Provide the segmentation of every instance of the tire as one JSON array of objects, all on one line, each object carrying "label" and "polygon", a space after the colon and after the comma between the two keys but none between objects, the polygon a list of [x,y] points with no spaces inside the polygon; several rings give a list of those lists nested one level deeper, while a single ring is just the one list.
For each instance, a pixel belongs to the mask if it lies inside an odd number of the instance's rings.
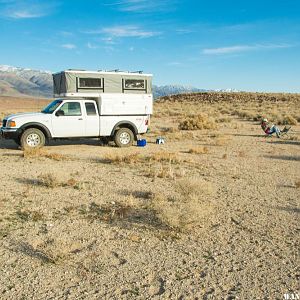
[{"label": "tire", "polygon": [[134,140],[134,135],[132,131],[130,129],[126,128],[122,128],[118,129],[114,136],[114,141],[117,147],[128,147],[132,145]]},{"label": "tire", "polygon": [[45,144],[46,139],[44,134],[41,130],[34,128],[30,128],[26,130],[25,130],[22,135],[20,140],[22,148],[25,149],[40,148],[44,146]]}]

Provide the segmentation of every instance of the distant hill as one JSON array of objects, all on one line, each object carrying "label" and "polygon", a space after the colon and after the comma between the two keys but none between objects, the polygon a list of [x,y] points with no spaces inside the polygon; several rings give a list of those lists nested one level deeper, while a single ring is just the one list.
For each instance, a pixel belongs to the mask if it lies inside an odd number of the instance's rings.
[{"label": "distant hill", "polygon": [[159,86],[153,85],[153,92],[154,98],[157,98],[169,95],[181,94],[188,93],[200,92],[204,92],[208,91],[208,90],[196,88],[191,86],[177,85],[169,85]]},{"label": "distant hill", "polygon": [[[21,68],[4,65],[0,65],[0,96],[28,96],[49,98],[53,97],[53,85],[51,72],[47,71],[35,70],[25,68]],[[188,93],[207,92],[212,90],[201,89],[189,86],[179,85],[167,85],[161,86],[153,85],[153,92],[154,98],[158,98],[163,96],[181,94]],[[217,90],[223,92],[234,92],[235,90],[230,89],[226,90]]]},{"label": "distant hill", "polygon": [[5,96],[25,96],[48,97],[52,97],[52,91],[53,89],[51,72],[36,70],[12,67],[10,66],[0,65],[0,95]]}]

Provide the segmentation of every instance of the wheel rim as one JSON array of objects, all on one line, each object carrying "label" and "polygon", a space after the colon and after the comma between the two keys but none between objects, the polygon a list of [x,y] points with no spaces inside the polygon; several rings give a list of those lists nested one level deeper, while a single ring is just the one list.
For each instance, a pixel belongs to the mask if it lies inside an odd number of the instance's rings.
[{"label": "wheel rim", "polygon": [[130,143],[131,137],[129,133],[125,132],[123,132],[122,134],[121,132],[119,139],[121,143],[121,144],[125,145]]},{"label": "wheel rim", "polygon": [[41,140],[39,135],[35,133],[32,133],[28,135],[26,139],[26,144],[31,147],[37,147],[39,144],[40,146]]}]

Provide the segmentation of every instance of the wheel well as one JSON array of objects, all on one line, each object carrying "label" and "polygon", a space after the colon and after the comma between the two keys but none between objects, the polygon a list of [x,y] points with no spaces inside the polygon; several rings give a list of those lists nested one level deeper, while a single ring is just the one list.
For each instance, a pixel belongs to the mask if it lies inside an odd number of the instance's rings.
[{"label": "wheel well", "polygon": [[52,138],[51,137],[51,135],[48,129],[43,126],[42,126],[38,124],[29,124],[24,126],[22,126],[20,131],[20,135],[22,135],[25,130],[32,128],[38,129],[43,132],[43,135],[44,133],[46,139]]},{"label": "wheel well", "polygon": [[138,133],[137,129],[135,125],[131,123],[121,123],[117,124],[114,128],[112,132],[112,137],[118,129],[122,128],[126,128],[130,129],[133,132],[135,140],[137,139],[137,133]]}]

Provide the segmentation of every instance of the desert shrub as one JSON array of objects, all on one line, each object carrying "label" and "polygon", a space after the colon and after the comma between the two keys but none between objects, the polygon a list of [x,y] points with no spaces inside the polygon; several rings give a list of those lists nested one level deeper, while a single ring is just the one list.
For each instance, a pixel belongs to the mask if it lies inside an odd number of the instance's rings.
[{"label": "desert shrub", "polygon": [[16,218],[21,221],[24,222],[32,221],[34,222],[43,221],[45,217],[42,213],[37,211],[21,210],[17,210],[15,213]]},{"label": "desert shrub", "polygon": [[152,201],[151,206],[156,213],[161,222],[170,228],[182,231],[189,229],[201,222],[203,218],[212,212],[212,206],[210,202],[210,198],[214,191],[211,183],[196,179],[182,179],[176,183],[175,187],[177,192],[177,196],[173,198],[167,198],[161,195],[155,196]]},{"label": "desert shrub", "polygon": [[176,153],[164,151],[160,151],[155,153],[149,157],[147,158],[150,160],[160,162],[168,162],[176,164],[176,163],[180,163],[181,160],[180,159],[177,155]]},{"label": "desert shrub", "polygon": [[188,153],[195,154],[205,154],[209,153],[209,149],[207,147],[199,146],[198,147],[194,147],[189,149],[188,152]]},{"label": "desert shrub", "polygon": [[295,187],[298,188],[300,188],[300,180],[297,180],[295,183]]},{"label": "desert shrub", "polygon": [[27,149],[26,148],[23,152],[23,157],[26,158],[40,158],[42,157],[50,159],[57,161],[67,160],[70,158],[66,156],[58,153],[50,153],[44,150],[45,149],[35,148],[29,149],[31,148]]},{"label": "desert shrub", "polygon": [[123,155],[113,153],[109,153],[111,154],[106,155],[104,159],[105,162],[117,164],[132,164],[138,162],[140,159],[140,157],[138,153],[134,153]]},{"label": "desert shrub", "polygon": [[38,180],[37,183],[42,186],[48,187],[49,188],[53,188],[59,186],[60,186],[60,182],[58,180],[55,175],[48,173],[44,174],[40,174],[42,175],[38,176]]},{"label": "desert shrub", "polygon": [[204,114],[200,114],[198,115],[190,116],[186,118],[179,123],[179,129],[182,130],[193,130],[212,129],[216,129],[217,127],[217,125],[214,119]]},{"label": "desert shrub", "polygon": [[222,146],[227,145],[230,140],[231,139],[227,136],[221,135],[217,135],[215,136],[214,145],[218,146]]},{"label": "desert shrub", "polygon": [[284,117],[283,118],[278,124],[281,125],[281,124],[284,125],[297,125],[297,120],[293,117],[289,115]]},{"label": "desert shrub", "polygon": [[219,123],[230,123],[232,120],[232,118],[228,117],[220,117],[222,118],[218,118],[216,122]]},{"label": "desert shrub", "polygon": [[70,178],[70,179],[66,181],[67,182],[61,184],[62,186],[73,187],[75,189],[80,190],[84,188],[84,183],[82,182],[80,182],[73,178]]}]

